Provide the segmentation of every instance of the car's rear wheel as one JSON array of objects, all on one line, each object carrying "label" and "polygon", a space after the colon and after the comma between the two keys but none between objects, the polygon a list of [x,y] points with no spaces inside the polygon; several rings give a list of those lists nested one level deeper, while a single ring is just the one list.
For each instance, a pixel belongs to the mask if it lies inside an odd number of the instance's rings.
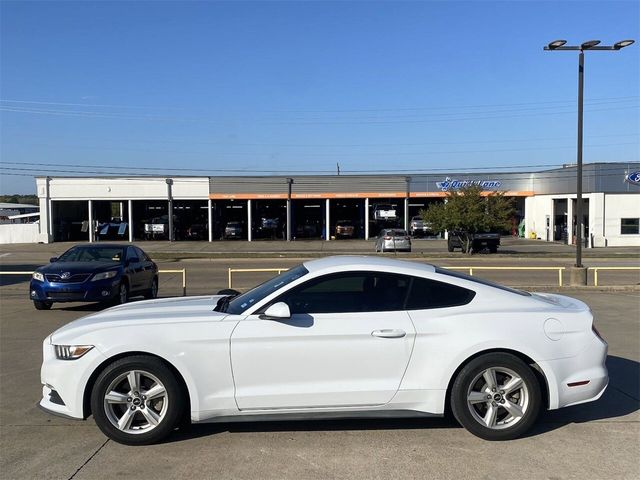
[{"label": "car's rear wheel", "polygon": [[48,310],[52,308],[53,302],[47,301],[34,300],[34,305],[35,309],[40,310]]},{"label": "car's rear wheel", "polygon": [[91,396],[91,408],[96,423],[105,435],[117,442],[129,445],[140,445],[156,443],[164,438],[178,426],[185,409],[184,393],[171,370],[158,358],[147,356],[133,356],[121,359],[108,366],[98,377],[94,385]]},{"label": "car's rear wheel", "polygon": [[146,299],[152,299],[157,298],[158,292],[158,278],[154,276],[150,289],[145,292],[144,297]]},{"label": "car's rear wheel", "polygon": [[530,429],[539,414],[541,403],[541,391],[539,382],[531,368],[516,356],[504,353],[490,353],[473,359],[460,371],[453,384],[451,396],[451,405],[453,413],[459,423],[476,436],[488,440],[507,440],[517,438]]}]

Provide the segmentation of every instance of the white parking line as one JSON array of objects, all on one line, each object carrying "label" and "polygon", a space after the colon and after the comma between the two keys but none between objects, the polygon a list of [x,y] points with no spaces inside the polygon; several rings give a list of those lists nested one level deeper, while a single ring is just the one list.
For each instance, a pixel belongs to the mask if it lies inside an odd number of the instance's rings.
[{"label": "white parking line", "polygon": [[2,253],[4,254],[0,254],[0,258],[4,257],[9,256],[12,254],[10,253]]}]

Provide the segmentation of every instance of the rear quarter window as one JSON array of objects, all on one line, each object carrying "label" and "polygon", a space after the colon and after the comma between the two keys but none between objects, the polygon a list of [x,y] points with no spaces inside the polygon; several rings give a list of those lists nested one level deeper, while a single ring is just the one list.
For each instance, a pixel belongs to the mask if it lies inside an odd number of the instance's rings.
[{"label": "rear quarter window", "polygon": [[471,302],[475,296],[475,292],[465,288],[447,283],[429,279],[414,277],[412,283],[411,288],[406,305],[406,310],[415,310],[443,308],[465,305]]}]

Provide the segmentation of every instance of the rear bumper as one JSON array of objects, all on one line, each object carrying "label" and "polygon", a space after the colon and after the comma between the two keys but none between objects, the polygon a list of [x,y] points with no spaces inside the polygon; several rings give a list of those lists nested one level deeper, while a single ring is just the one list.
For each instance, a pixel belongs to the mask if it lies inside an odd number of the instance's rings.
[{"label": "rear bumper", "polygon": [[67,302],[86,301],[88,302],[109,300],[118,294],[118,288],[120,284],[120,278],[109,279],[93,282],[89,280],[82,283],[72,284],[41,282],[34,280],[30,282],[29,297],[32,300],[55,302]]},{"label": "rear bumper", "polygon": [[385,251],[402,250],[407,250],[407,251],[411,250],[411,243],[406,241],[397,241],[396,240],[395,245],[393,241],[385,241],[383,244],[383,250]]},{"label": "rear bumper", "polygon": [[[570,358],[537,362],[547,377],[549,388],[549,408],[554,409],[594,401],[600,398],[606,389],[609,380],[606,365],[608,346],[606,342],[595,335],[589,346],[579,354]],[[578,384],[573,386],[569,384]],[[588,383],[580,384],[587,381]]]}]

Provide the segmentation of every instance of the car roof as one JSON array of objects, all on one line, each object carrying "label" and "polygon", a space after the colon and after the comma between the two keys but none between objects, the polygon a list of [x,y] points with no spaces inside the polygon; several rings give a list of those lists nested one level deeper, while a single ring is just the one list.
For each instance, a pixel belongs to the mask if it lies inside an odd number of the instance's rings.
[{"label": "car roof", "polygon": [[131,244],[127,244],[107,243],[100,242],[98,243],[86,243],[75,245],[69,248],[77,248],[75,247],[84,248],[90,247],[95,248],[125,248],[129,246],[135,246]]},{"label": "car roof", "polygon": [[430,264],[402,260],[398,260],[379,256],[362,256],[344,255],[342,256],[333,256],[325,257],[304,262],[304,266],[310,272],[314,272],[326,270],[345,270],[370,269],[374,268],[383,271],[387,269],[401,269],[420,270],[431,273],[435,272],[435,266]]}]

